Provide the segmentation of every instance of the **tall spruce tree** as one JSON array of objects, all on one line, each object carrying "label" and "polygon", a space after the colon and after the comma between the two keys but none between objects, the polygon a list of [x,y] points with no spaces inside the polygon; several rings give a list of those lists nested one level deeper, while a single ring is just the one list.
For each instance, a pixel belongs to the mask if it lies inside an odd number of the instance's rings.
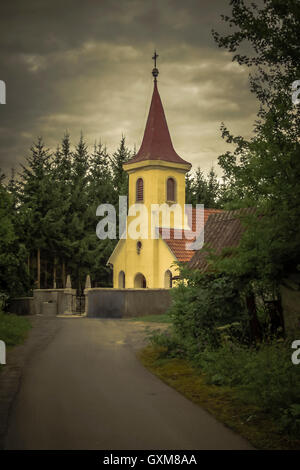
[{"label": "tall spruce tree", "polygon": [[86,274],[90,274],[92,281],[98,285],[107,286],[111,286],[111,270],[106,264],[110,254],[115,244],[115,240],[106,239],[100,240],[96,234],[96,227],[99,220],[96,216],[97,207],[101,204],[106,203],[111,203],[114,198],[114,189],[112,181],[112,176],[109,158],[106,147],[99,143],[95,143],[93,152],[90,157],[89,176],[89,201],[87,211],[87,222],[88,226],[85,238],[87,248],[87,256],[84,270]]},{"label": "tall spruce tree", "polygon": [[206,177],[200,167],[198,167],[193,177],[187,177],[185,182],[188,182],[187,190],[188,192],[187,196],[187,200],[195,206],[197,204],[204,204],[204,208],[216,208],[220,207],[219,196],[220,198],[220,186],[218,181],[217,176],[212,166],[208,174]]},{"label": "tall spruce tree", "polygon": [[122,136],[119,147],[116,152],[112,155],[111,161],[112,179],[115,191],[115,196],[117,199],[119,195],[128,195],[128,176],[123,169],[123,164],[127,162],[130,158],[131,154],[130,150],[126,147],[125,138],[126,137]]},{"label": "tall spruce tree", "polygon": [[12,191],[14,185],[11,180],[7,188],[4,183],[4,176],[0,171],[0,218],[1,222],[0,227],[0,294],[5,294],[10,297],[21,295],[27,292],[30,286],[29,278],[27,268],[27,251],[24,245],[21,241],[17,223],[18,217],[16,210],[16,204],[15,195]]},{"label": "tall spruce tree", "polygon": [[47,215],[53,201],[50,180],[51,154],[45,147],[41,136],[36,143],[31,148],[31,153],[26,160],[26,166],[22,164],[23,172],[21,173],[20,190],[20,200],[22,204],[22,219],[24,223],[24,233],[25,243],[29,251],[29,256],[35,253],[36,265],[36,272],[35,276],[37,289],[41,287],[41,250],[46,248],[49,240],[48,224]]},{"label": "tall spruce tree", "polygon": [[70,256],[68,260],[68,273],[72,274],[72,279],[76,288],[82,291],[84,287],[84,279],[85,275],[84,270],[86,251],[87,249],[85,239],[88,222],[89,190],[89,161],[90,159],[87,145],[82,134],[72,156],[72,162],[70,186],[70,206],[69,211],[70,217],[68,221],[68,238],[70,245]]}]

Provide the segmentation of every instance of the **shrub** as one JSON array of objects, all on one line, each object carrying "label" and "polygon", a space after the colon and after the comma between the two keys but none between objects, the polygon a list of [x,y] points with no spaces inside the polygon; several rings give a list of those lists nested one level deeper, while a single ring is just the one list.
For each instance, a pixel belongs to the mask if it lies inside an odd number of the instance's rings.
[{"label": "shrub", "polygon": [[296,403],[298,404],[293,404],[288,407],[287,409],[283,410],[283,413],[279,421],[282,429],[283,430],[288,433],[291,437],[299,437],[300,435],[300,404]]},{"label": "shrub", "polygon": [[181,357],[186,355],[186,349],[179,339],[173,331],[165,331],[158,330],[154,331],[150,331],[148,334],[148,338],[150,343],[160,348],[160,357]]},{"label": "shrub", "polygon": [[221,341],[221,333],[217,327],[230,323],[239,322],[239,336],[243,336],[243,331],[248,327],[248,319],[246,311],[235,281],[225,276],[212,275],[210,276],[202,276],[198,271],[193,272],[186,270],[186,276],[189,276],[188,285],[181,284],[176,288],[171,291],[173,302],[169,311],[173,319],[174,329],[177,336],[183,341],[189,340],[199,352],[209,346],[214,348],[219,346]]},{"label": "shrub", "polygon": [[292,364],[290,344],[274,342],[270,344],[263,344],[256,348],[249,348],[235,344],[227,344],[216,350],[205,350],[197,358],[197,364],[205,374],[208,382],[217,385],[226,385],[235,387],[238,395],[244,402],[255,405],[261,409],[274,415],[279,421],[283,429],[294,436],[300,436],[300,367]]}]

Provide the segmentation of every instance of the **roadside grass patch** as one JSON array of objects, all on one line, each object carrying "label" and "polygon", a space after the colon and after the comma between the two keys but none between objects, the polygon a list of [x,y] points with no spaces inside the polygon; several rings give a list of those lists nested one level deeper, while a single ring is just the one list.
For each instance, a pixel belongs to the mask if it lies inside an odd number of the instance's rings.
[{"label": "roadside grass patch", "polygon": [[0,339],[4,341],[7,347],[9,348],[22,343],[25,339],[32,325],[28,319],[24,317],[13,314],[0,312]]},{"label": "roadside grass patch", "polygon": [[166,323],[172,323],[172,320],[170,315],[168,314],[164,314],[160,315],[150,315],[135,317],[129,319],[129,321],[138,321],[147,322]]},{"label": "roadside grass patch", "polygon": [[192,401],[206,410],[224,424],[248,440],[256,449],[276,450],[293,450],[300,449],[300,440],[291,438],[283,433],[279,423],[268,413],[264,411],[257,405],[246,403],[239,395],[237,387],[207,383],[207,375],[183,358],[166,358],[166,348],[163,346],[149,345],[137,354],[144,366],[166,383]]}]

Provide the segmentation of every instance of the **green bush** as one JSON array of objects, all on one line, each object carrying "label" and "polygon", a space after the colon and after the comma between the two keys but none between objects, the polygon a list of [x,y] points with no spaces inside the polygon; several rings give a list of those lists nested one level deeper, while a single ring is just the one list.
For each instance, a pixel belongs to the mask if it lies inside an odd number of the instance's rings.
[{"label": "green bush", "polygon": [[180,342],[180,338],[172,331],[151,330],[148,334],[148,338],[150,343],[161,348],[160,353],[161,357],[182,357],[186,355],[186,349],[182,343]]},{"label": "green bush", "polygon": [[239,322],[240,331],[238,335],[243,336],[244,332],[248,327],[248,318],[243,301],[240,295],[235,281],[225,276],[214,275],[206,276],[202,276],[198,271],[183,270],[182,273],[188,280],[188,285],[181,284],[176,288],[172,289],[171,293],[173,302],[169,312],[173,319],[173,323],[176,334],[183,341],[189,341],[197,351],[202,350],[208,347],[218,347],[221,342],[221,333],[218,329],[220,326],[235,322]]},{"label": "green bush", "polygon": [[286,432],[292,437],[295,437],[300,436],[300,404],[292,404],[290,407],[284,410],[279,422],[280,422],[281,428]]},{"label": "green bush", "polygon": [[228,344],[216,350],[207,350],[198,355],[196,359],[197,365],[204,372],[208,382],[217,385],[225,385],[235,387],[238,395],[244,402],[255,405],[261,409],[275,416],[281,424],[282,429],[294,436],[300,436],[300,367],[291,363],[291,350],[289,344],[275,342],[271,344],[263,344],[257,348],[248,348],[240,345]]},{"label": "green bush", "polygon": [[198,366],[206,373],[208,380],[213,382],[216,376],[220,385],[238,386],[240,396],[248,402],[261,406],[267,411],[271,411],[287,408],[293,404],[300,403],[300,367],[295,366],[291,361],[291,350],[288,344],[275,342],[272,344],[263,344],[256,348],[247,348],[240,345],[226,345],[214,351],[210,350],[206,350],[197,358]]}]

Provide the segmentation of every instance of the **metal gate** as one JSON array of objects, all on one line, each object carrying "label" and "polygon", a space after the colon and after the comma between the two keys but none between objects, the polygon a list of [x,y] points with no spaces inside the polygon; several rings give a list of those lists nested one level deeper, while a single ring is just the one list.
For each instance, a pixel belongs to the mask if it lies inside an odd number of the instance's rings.
[{"label": "metal gate", "polygon": [[85,312],[85,297],[82,292],[81,295],[77,295],[76,298],[76,313],[80,315],[84,314]]},{"label": "metal gate", "polygon": [[83,293],[84,292],[77,292],[76,294],[72,296],[72,308],[73,312],[71,312],[75,315],[83,315],[85,312],[85,297]]}]

